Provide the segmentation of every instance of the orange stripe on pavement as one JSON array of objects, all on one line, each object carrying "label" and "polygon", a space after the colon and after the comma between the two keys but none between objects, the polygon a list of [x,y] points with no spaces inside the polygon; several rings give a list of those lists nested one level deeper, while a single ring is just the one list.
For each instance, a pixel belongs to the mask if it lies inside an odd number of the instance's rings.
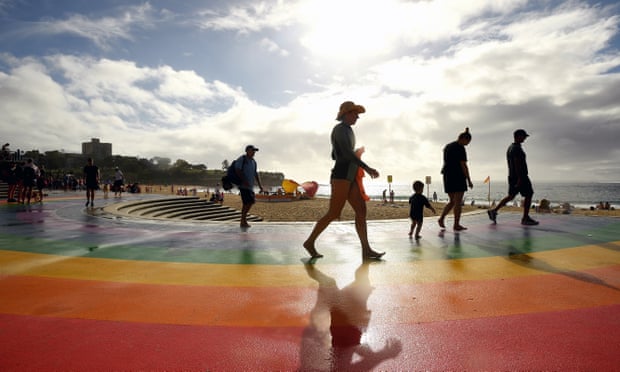
[{"label": "orange stripe on pavement", "polygon": [[[73,280],[36,277],[10,276],[0,280],[0,313],[14,314],[172,324],[195,324],[221,326],[302,326],[308,322],[308,314],[316,308],[317,287],[244,287],[178,286]],[[506,315],[597,307],[620,303],[620,265],[583,272],[568,272],[561,274],[531,276],[480,281],[377,286],[368,299],[368,307],[372,312],[372,319],[381,323],[411,323],[500,316]],[[320,303],[320,307],[329,307],[334,302],[344,302],[338,287],[334,287],[327,303]]]}]

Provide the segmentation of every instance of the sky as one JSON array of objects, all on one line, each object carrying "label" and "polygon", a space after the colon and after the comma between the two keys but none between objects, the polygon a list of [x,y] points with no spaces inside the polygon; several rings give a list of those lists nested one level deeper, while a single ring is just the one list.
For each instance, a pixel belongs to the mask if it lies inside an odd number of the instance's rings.
[{"label": "sky", "polygon": [[354,127],[358,147],[365,146],[364,160],[382,174],[377,180],[365,179],[365,183],[386,183],[389,174],[395,183],[407,184],[430,175],[433,183],[441,182],[442,149],[468,126],[474,138],[467,148],[468,163],[474,183],[480,183],[487,177],[504,183],[507,174],[505,155],[515,129],[523,128],[531,135],[524,144],[532,181],[620,182],[620,5],[615,1],[437,0],[418,1],[372,0],[209,1],[47,0],[0,0],[0,143],[10,142],[12,149],[81,153],[81,143],[96,138],[113,145],[114,155],[179,159],[217,169],[242,154],[247,143],[259,148],[256,158],[260,171],[281,172],[293,180],[327,182],[332,165],[330,135],[340,103],[349,99],[367,108]]}]

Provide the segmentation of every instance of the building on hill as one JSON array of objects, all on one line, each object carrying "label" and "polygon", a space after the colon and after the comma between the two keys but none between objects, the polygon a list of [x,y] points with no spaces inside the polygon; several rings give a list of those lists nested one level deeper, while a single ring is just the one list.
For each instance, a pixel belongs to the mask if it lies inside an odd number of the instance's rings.
[{"label": "building on hill", "polygon": [[112,143],[101,143],[98,138],[92,138],[90,142],[82,142],[82,154],[94,158],[92,159],[100,160],[112,156]]}]

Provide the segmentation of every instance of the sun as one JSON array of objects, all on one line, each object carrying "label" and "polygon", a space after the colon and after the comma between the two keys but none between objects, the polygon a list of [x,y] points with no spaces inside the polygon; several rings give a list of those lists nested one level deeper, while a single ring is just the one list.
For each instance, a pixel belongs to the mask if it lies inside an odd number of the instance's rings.
[{"label": "sun", "polygon": [[306,3],[302,9],[301,19],[306,25],[307,31],[301,39],[301,43],[314,54],[321,57],[335,57],[339,60],[348,59],[355,60],[376,55],[381,55],[390,51],[398,35],[397,26],[398,22],[394,22],[395,18],[400,18],[398,2],[391,0],[376,1],[342,0],[314,0]]}]

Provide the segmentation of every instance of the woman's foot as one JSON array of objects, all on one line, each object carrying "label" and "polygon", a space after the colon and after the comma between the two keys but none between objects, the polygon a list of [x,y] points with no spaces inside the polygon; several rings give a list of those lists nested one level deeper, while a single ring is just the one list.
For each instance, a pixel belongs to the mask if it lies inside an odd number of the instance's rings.
[{"label": "woman's foot", "polygon": [[453,229],[455,230],[453,231],[460,231],[467,230],[467,228],[461,225],[455,225]]},{"label": "woman's foot", "polygon": [[440,228],[445,229],[445,226],[443,218],[440,218],[438,221],[438,226],[439,224]]},{"label": "woman's foot", "polygon": [[421,239],[421,235],[416,235],[415,238],[416,240],[420,240]]},{"label": "woman's foot", "polygon": [[379,252],[372,250],[367,250],[369,251],[363,252],[363,259],[373,259],[377,260],[381,259],[384,254],[385,256],[385,252]]},{"label": "woman's foot", "polygon": [[323,255],[317,252],[313,245],[308,243],[309,242],[304,242],[303,246],[310,255],[312,260],[313,259],[325,257]]}]

